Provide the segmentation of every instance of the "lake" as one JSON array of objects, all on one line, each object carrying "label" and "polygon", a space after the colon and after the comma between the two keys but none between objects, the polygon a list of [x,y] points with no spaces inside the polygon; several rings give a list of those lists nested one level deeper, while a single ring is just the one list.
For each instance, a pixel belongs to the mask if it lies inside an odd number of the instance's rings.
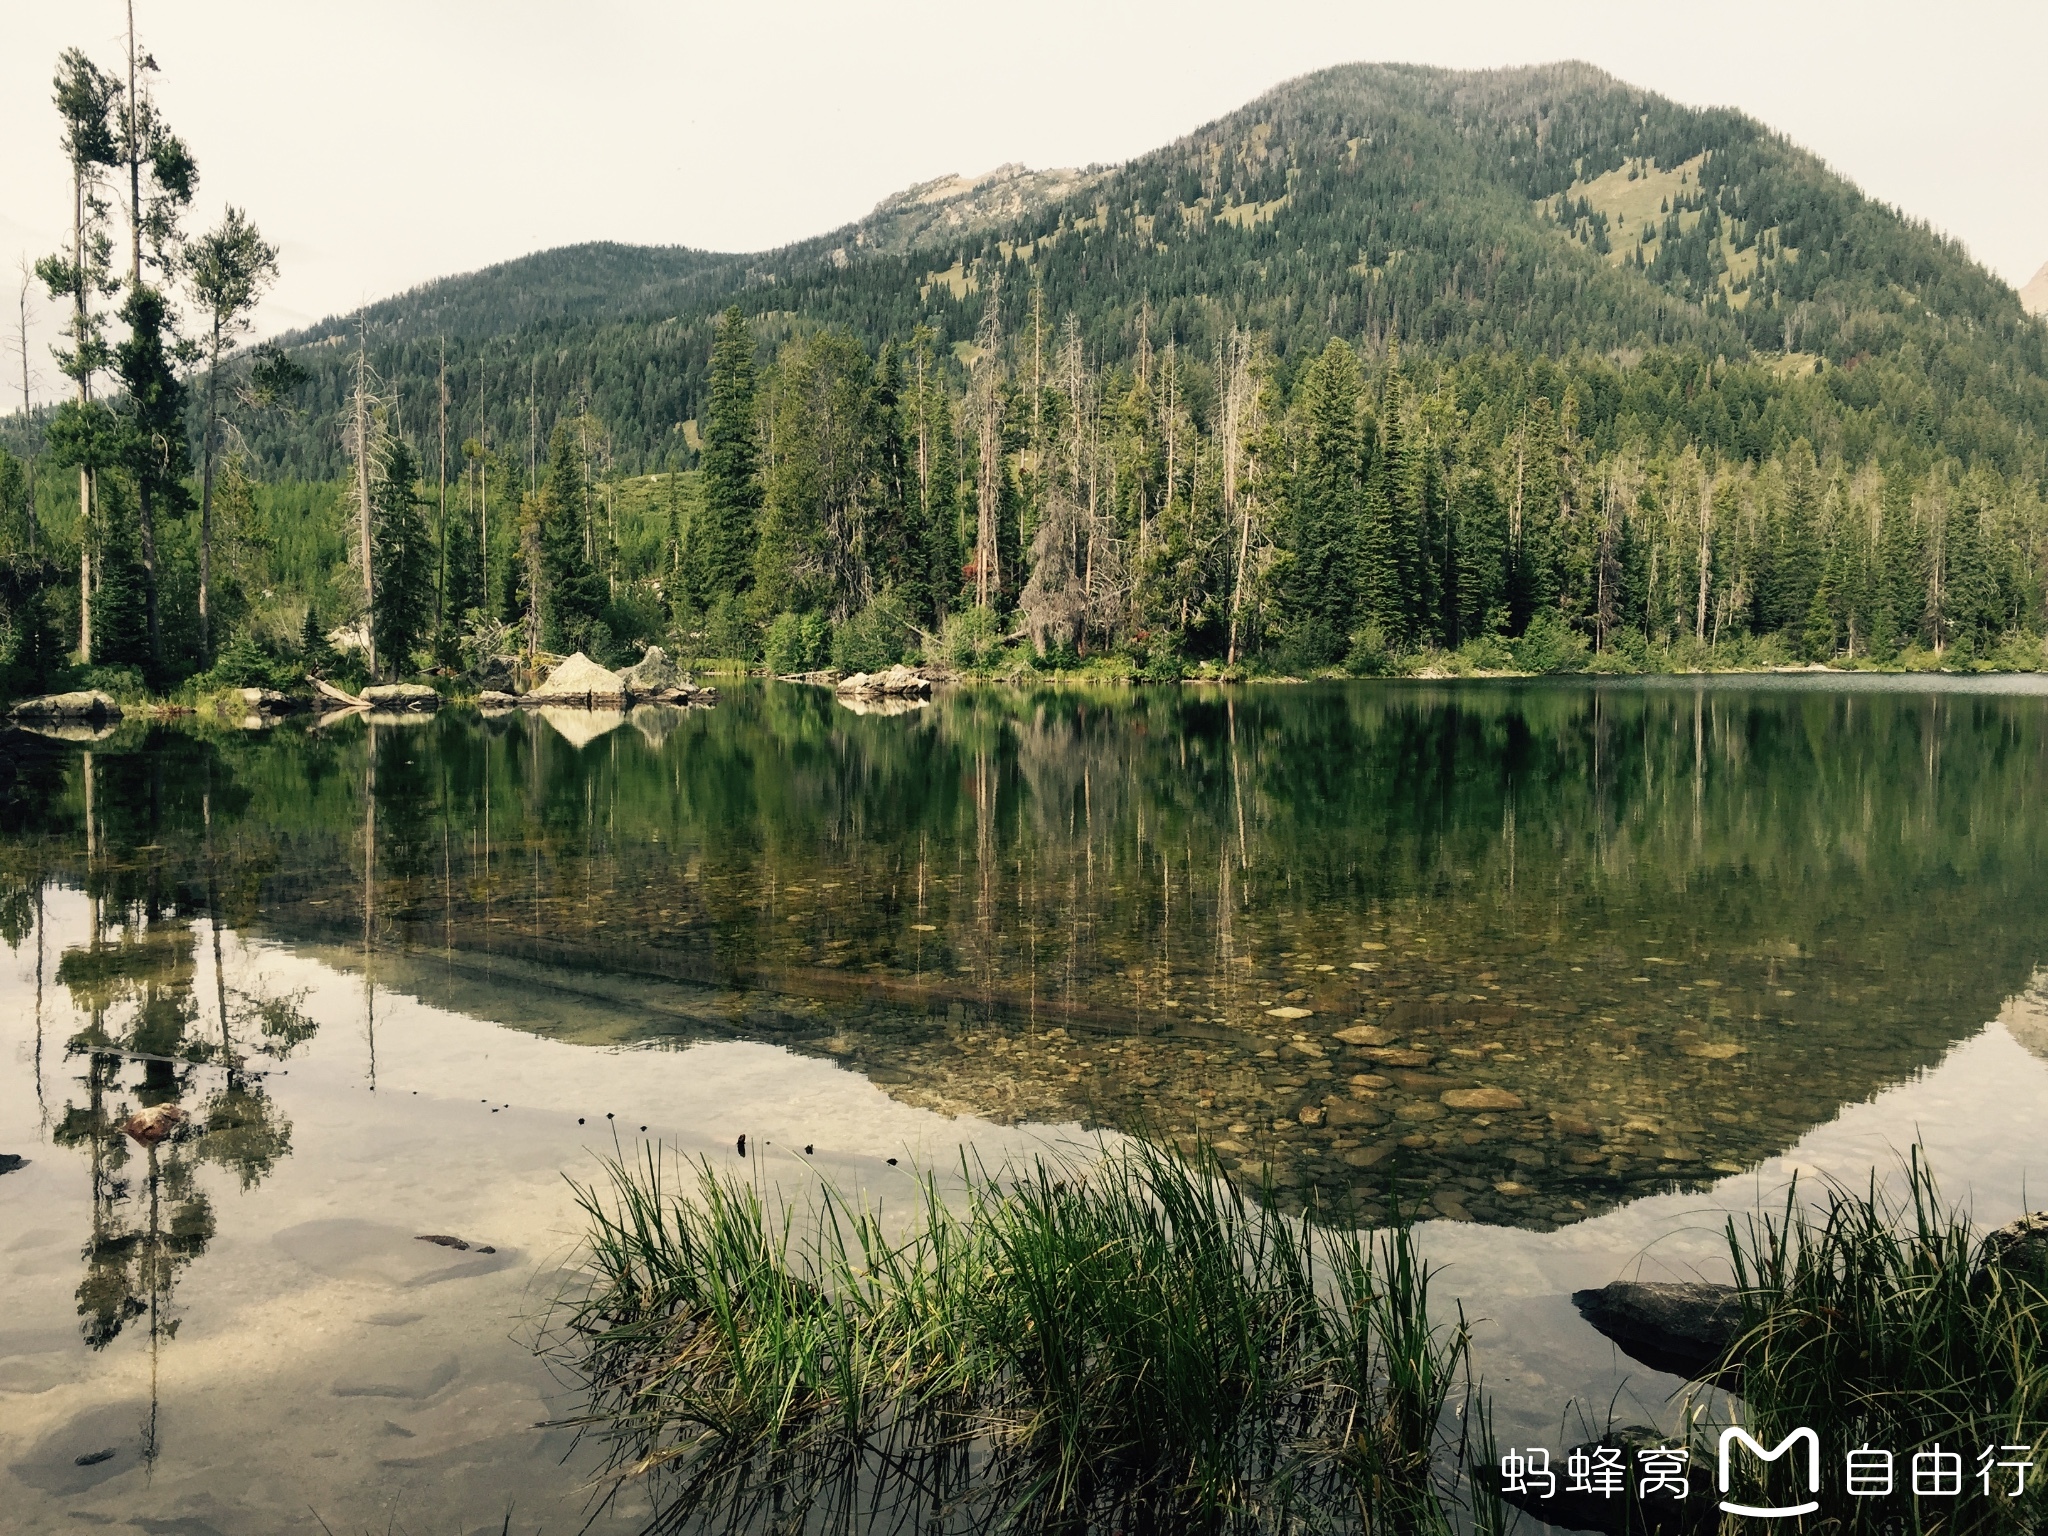
[{"label": "lake", "polygon": [[[2036,680],[1837,677],[947,691],[925,707],[857,714],[820,688],[741,683],[714,708],[365,719],[246,732],[134,721],[95,741],[0,737],[0,1153],[26,1159],[0,1182],[0,1495],[15,1530],[126,1523],[161,1532],[562,1529],[582,1522],[595,1485],[570,1383],[534,1354],[551,1297],[576,1282],[574,1181],[647,1142],[708,1156],[790,1189],[820,1178],[901,1202],[917,1171],[1132,1135],[1214,1147],[1303,1218],[1331,1225],[1411,1220],[1470,1316],[1503,1435],[1559,1436],[1567,1412],[1669,1418],[1674,1381],[1626,1361],[1576,1316],[1568,1292],[1629,1274],[1720,1274],[1722,1213],[1751,1211],[1796,1173],[1862,1181],[1923,1141],[1945,1188],[1993,1225],[2040,1201],[2039,1126],[2048,1088],[2048,689]],[[187,1117],[153,1149],[121,1132],[129,1114],[164,1104]],[[635,1527],[632,1494],[604,1507],[595,1529]]]}]

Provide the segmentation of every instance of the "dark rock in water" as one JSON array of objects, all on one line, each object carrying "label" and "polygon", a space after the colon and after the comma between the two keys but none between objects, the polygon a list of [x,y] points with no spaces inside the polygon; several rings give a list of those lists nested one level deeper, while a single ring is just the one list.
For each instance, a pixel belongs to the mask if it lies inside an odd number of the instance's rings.
[{"label": "dark rock in water", "polygon": [[453,1235],[441,1234],[421,1234],[415,1240],[459,1250],[468,1250],[471,1246],[468,1242]]},{"label": "dark rock in water", "polygon": [[0,1154],[0,1175],[16,1171],[27,1165],[29,1160],[17,1154]]},{"label": "dark rock in water", "polygon": [[1588,1322],[1632,1358],[1652,1368],[1691,1380],[1706,1380],[1740,1337],[1742,1321],[1739,1293],[1731,1286],[1694,1282],[1615,1282],[1605,1287],[1575,1292],[1571,1300]]},{"label": "dark rock in water", "polygon": [[737,1137],[737,1151],[739,1156],[743,1158],[747,1156],[747,1138],[744,1132]]},{"label": "dark rock in water", "polygon": [[245,706],[251,711],[260,715],[271,715],[288,713],[310,707],[310,700],[285,694],[277,690],[255,687],[240,689],[240,694]]},{"label": "dark rock in water", "polygon": [[113,1458],[117,1453],[116,1447],[107,1447],[96,1451],[83,1454],[76,1457],[73,1464],[82,1467],[97,1465]]},{"label": "dark rock in water", "polygon": [[2034,1280],[2037,1285],[2048,1286],[2048,1210],[2029,1214],[1995,1230],[1983,1241],[1980,1265],[1985,1268],[1993,1267]]},{"label": "dark rock in water", "polygon": [[[1497,1465],[1484,1470],[1502,1501],[1556,1528],[1604,1533],[1608,1536],[1704,1536],[1719,1529],[1720,1516],[1712,1489],[1716,1469],[1670,1459],[1655,1468],[1686,1480],[1687,1493],[1682,1498],[1668,1486],[1640,1497],[1639,1490],[1649,1469],[1639,1457],[1639,1451],[1681,1448],[1682,1440],[1669,1439],[1647,1425],[1613,1427],[1597,1440],[1584,1442],[1552,1460],[1548,1469],[1555,1491],[1543,1493],[1550,1480],[1533,1472],[1522,1477],[1520,1489],[1513,1487]],[[1592,1486],[1612,1486],[1615,1492],[1571,1491],[1567,1467],[1570,1457],[1581,1450],[1587,1455]]]},{"label": "dark rock in water", "polygon": [[806,1144],[804,1148],[804,1152],[806,1156],[814,1155],[814,1148],[812,1144]]}]

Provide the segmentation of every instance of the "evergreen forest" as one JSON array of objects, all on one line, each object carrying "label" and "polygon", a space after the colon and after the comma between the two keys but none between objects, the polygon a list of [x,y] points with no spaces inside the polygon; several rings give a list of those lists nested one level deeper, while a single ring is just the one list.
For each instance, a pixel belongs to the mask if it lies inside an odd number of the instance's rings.
[{"label": "evergreen forest", "polygon": [[1303,77],[1162,149],[1119,166],[929,183],[818,239],[748,256],[608,245],[569,247],[435,283],[261,346],[242,345],[277,254],[239,210],[202,235],[183,228],[199,167],[150,102],[146,69],[108,72],[75,51],[59,62],[52,143],[72,171],[74,240],[37,272],[70,321],[60,357],[73,397],[0,426],[0,683],[12,694],[86,681],[136,694],[346,675],[456,677],[576,650],[622,665],[646,645],[788,672],[925,658],[978,669],[1081,668],[1127,676],[1678,669],[1797,664],[2036,668],[2048,622],[2048,327],[1954,241],[1878,202],[1747,116],[1673,104],[1578,63],[1477,73],[1359,64]]}]

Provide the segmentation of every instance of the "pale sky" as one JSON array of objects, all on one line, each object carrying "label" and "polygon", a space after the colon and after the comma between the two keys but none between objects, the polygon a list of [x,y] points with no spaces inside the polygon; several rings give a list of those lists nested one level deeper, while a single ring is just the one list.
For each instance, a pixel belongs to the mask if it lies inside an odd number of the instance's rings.
[{"label": "pale sky", "polygon": [[[1298,73],[1359,59],[1481,67],[1579,57],[1683,102],[1737,106],[1788,134],[1873,193],[1955,236],[2015,286],[2048,259],[2048,5],[2038,0],[1952,0],[1945,5],[1727,0],[1708,6],[1617,0],[1257,0],[1040,0],[1020,6],[868,0],[677,0],[491,0],[135,0],[139,33],[160,64],[157,99],[202,168],[195,230],[239,204],[282,249],[283,277],[260,317],[264,332],[284,330],[434,278],[553,246],[599,238],[751,251],[825,232],[913,182],[1018,160],[1036,167],[1118,161],[1171,140]],[[13,268],[64,241],[69,206],[49,83],[59,50],[75,43],[111,70],[122,57],[123,0],[0,6],[0,271],[6,274],[4,402],[19,405]],[[42,396],[60,382],[45,347],[53,315],[36,303],[29,360]]]}]

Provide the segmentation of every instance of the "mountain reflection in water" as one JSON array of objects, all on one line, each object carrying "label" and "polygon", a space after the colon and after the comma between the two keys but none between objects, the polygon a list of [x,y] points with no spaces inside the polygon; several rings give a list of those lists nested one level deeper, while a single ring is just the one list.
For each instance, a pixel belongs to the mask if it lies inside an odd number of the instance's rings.
[{"label": "mountain reflection in water", "polygon": [[[604,1046],[756,1038],[846,1063],[910,1104],[1005,1121],[1078,1121],[1165,1138],[1211,1137],[1231,1165],[1337,1220],[1403,1213],[1548,1228],[1658,1189],[1698,1187],[1786,1148],[1817,1123],[1926,1067],[2025,988],[2042,955],[2048,697],[1927,687],[1396,684],[1239,690],[955,691],[910,714],[855,715],[817,688],[736,686],[715,711],[646,711],[567,733],[527,714],[227,735],[132,723],[86,753],[47,742],[21,756],[7,795],[0,916],[14,926],[48,880],[86,888],[105,914],[105,937],[60,959],[57,974],[99,1023],[67,1047],[80,1065],[63,1132],[96,1159],[91,1327],[117,1327],[204,1242],[208,1216],[179,1203],[181,1158],[231,1158],[254,1180],[290,1147],[251,1063],[290,1046],[289,999],[192,997],[193,918],[206,915],[362,970],[367,984],[559,1039]],[[150,1211],[172,1236],[132,1240],[139,1195],[110,1108],[117,1078],[137,1103],[180,1101],[193,1115],[147,1179]]]}]

